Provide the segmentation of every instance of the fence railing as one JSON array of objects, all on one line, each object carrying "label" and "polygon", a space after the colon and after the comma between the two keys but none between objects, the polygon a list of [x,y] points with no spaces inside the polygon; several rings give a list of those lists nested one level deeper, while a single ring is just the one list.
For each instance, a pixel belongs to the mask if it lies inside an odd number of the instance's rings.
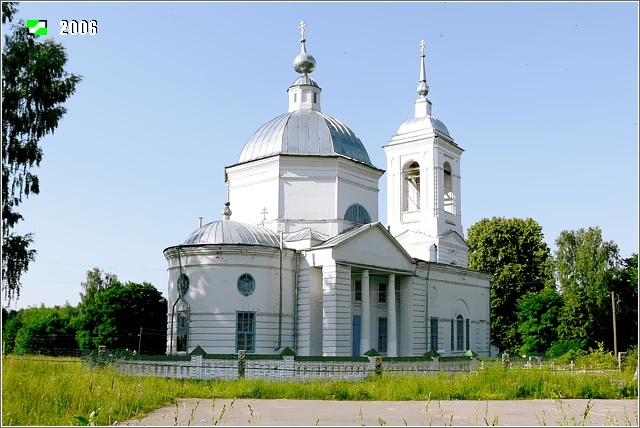
[{"label": "fence railing", "polygon": [[105,350],[83,355],[83,363],[92,365],[111,364],[121,373],[142,376],[158,376],[170,378],[208,380],[260,379],[282,381],[304,381],[322,379],[365,380],[368,376],[383,375],[433,374],[441,372],[471,372],[477,368],[477,359],[468,357],[444,358],[433,357],[385,358],[379,356],[357,357],[308,357],[292,355],[264,355],[246,354],[243,350],[235,354],[213,356],[204,354],[184,356],[159,356],[155,358],[147,356],[117,356]]}]

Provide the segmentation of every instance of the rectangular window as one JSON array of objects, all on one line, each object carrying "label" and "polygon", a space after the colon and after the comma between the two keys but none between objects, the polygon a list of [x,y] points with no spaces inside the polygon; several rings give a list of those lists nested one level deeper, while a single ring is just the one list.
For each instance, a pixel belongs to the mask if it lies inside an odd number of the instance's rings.
[{"label": "rectangular window", "polygon": [[380,283],[379,286],[379,303],[387,303],[387,284],[385,283]]},{"label": "rectangular window", "polygon": [[451,351],[453,351],[455,350],[454,345],[454,321],[452,318],[451,322],[450,337],[450,347]]},{"label": "rectangular window", "polygon": [[236,352],[239,350],[244,350],[247,352],[255,352],[255,312],[237,312],[237,319],[236,324],[237,328],[236,333]]},{"label": "rectangular window", "polygon": [[387,352],[387,317],[378,317],[378,352]]},{"label": "rectangular window", "polygon": [[438,347],[438,318],[436,318],[432,317],[430,321],[430,342],[431,350],[437,351]]},{"label": "rectangular window", "polygon": [[464,346],[464,341],[463,343],[464,335],[464,321],[462,317],[458,315],[457,322],[456,349],[459,350],[463,350]]},{"label": "rectangular window", "polygon": [[362,300],[362,288],[361,281],[356,279],[355,284],[354,297],[354,301],[359,302],[363,301]]},{"label": "rectangular window", "polygon": [[470,342],[470,319],[466,319],[466,328],[465,332],[466,336],[466,348],[464,348],[468,350],[471,349]]}]

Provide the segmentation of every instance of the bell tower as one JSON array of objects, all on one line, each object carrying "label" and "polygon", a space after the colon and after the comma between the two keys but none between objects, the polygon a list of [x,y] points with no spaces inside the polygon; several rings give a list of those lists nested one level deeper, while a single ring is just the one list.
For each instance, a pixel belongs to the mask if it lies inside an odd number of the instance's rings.
[{"label": "bell tower", "polygon": [[424,47],[426,43],[423,39],[420,44],[421,51],[420,80],[417,90],[419,96],[415,103],[414,116],[403,123],[384,150],[387,157],[387,220],[391,233],[413,257],[424,260],[457,265],[467,267],[468,248],[464,240],[461,218],[461,187],[460,160],[463,149],[455,143],[444,123],[432,116],[432,105],[427,96],[429,89],[426,80]]}]

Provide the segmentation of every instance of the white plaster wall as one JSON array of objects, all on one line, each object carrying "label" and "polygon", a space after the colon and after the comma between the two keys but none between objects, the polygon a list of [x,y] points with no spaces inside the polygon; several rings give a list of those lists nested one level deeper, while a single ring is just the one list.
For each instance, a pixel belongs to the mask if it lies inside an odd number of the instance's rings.
[{"label": "white plaster wall", "polygon": [[[176,283],[180,270],[180,262],[184,272],[190,277],[190,286],[185,298],[190,307],[191,314],[189,330],[188,353],[199,345],[208,353],[235,353],[236,311],[256,311],[256,353],[274,353],[277,345],[280,301],[280,254],[277,248],[235,245],[203,245],[205,246],[182,247],[180,261],[174,247],[165,251],[169,264],[169,295],[168,302],[169,314],[177,296]],[[294,282],[294,259],[292,250],[285,250],[283,256],[282,283],[282,347],[293,347],[294,306],[293,302]],[[244,296],[237,291],[237,280],[242,273],[249,273],[254,277],[256,284],[254,293],[249,296]],[[168,340],[172,338],[170,330]]]},{"label": "white plaster wall", "polygon": [[229,200],[232,213],[231,219],[255,225],[261,224],[264,218],[263,209],[267,210],[267,219],[278,218],[280,193],[278,160],[276,156],[243,164],[236,165],[226,168],[226,175],[229,188]]},{"label": "white plaster wall", "polygon": [[349,266],[338,264],[332,265],[323,265],[322,272],[323,317],[322,321],[323,335],[323,356],[350,356],[352,336],[351,335],[351,303],[350,296],[351,270]]},{"label": "white plaster wall", "polygon": [[489,302],[490,284],[490,275],[483,273],[459,267],[436,264],[421,263],[417,271],[420,276],[426,278],[428,271],[428,318],[437,317],[439,321],[439,352],[444,350],[446,355],[462,355],[467,350],[451,350],[450,341],[450,321],[460,313],[465,319],[469,318],[471,323],[469,336],[470,340],[470,348],[482,356],[488,356],[490,348],[489,338],[490,312]]}]

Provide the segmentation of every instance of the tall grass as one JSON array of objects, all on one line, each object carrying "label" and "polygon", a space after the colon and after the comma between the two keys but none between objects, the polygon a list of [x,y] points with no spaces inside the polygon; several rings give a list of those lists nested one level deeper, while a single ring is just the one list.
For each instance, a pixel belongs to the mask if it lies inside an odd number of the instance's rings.
[{"label": "tall grass", "polygon": [[93,369],[84,368],[79,359],[66,358],[27,357],[7,356],[2,361],[2,425],[79,425],[95,411],[92,421],[97,425],[110,425],[117,421],[142,417],[145,413],[184,398],[239,398],[341,400],[502,400],[518,399],[637,398],[638,386],[631,371],[602,373],[551,372],[537,369],[504,369],[500,367],[488,367],[475,373],[451,375],[443,373],[426,376],[383,376],[360,382],[339,381],[273,382],[258,380],[220,381],[202,381],[169,379],[154,377],[135,377],[123,375],[108,367]]}]

